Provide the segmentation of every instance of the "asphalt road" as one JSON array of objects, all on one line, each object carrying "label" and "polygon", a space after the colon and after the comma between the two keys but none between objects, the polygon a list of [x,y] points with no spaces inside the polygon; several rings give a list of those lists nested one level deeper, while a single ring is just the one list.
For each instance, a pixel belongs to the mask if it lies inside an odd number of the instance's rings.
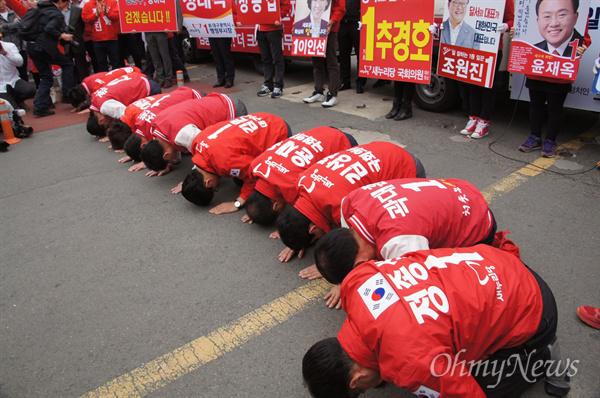
[{"label": "asphalt road", "polygon": [[[257,325],[229,334],[220,329],[306,284],[296,273],[311,262],[311,257],[281,265],[275,258],[282,245],[266,238],[271,230],[242,224],[238,214],[215,217],[168,192],[189,171],[189,157],[177,171],[157,179],[127,172],[116,155],[86,134],[84,124],[37,134],[0,157],[0,397],[79,397],[125,374],[114,387],[122,396],[183,397],[307,397],[301,378],[301,358],[308,347],[321,338],[336,335],[344,313],[326,309],[320,299],[289,307],[289,315],[269,326]],[[491,152],[487,145],[494,140],[493,150],[526,163],[535,161],[540,154],[521,154],[515,149],[527,135],[527,106],[521,104],[512,123],[513,103],[500,98],[491,138],[468,142],[457,135],[465,119],[458,110],[443,115],[416,110],[414,119],[398,123],[379,117],[391,107],[389,85],[361,97],[347,91],[340,93],[341,106],[328,110],[293,102],[312,79],[309,64],[294,64],[288,71],[284,99],[256,98],[261,79],[245,62],[238,62],[237,93],[247,104],[249,111],[269,111],[283,116],[296,132],[322,124],[351,129],[359,141],[391,139],[405,145],[422,160],[430,177],[461,177],[494,194],[491,205],[501,228],[510,230],[521,248],[524,260],[547,280],[557,298],[560,320],[558,333],[564,357],[579,361],[570,397],[595,398],[600,397],[600,333],[578,322],[574,312],[580,304],[600,305],[600,232],[600,170],[569,176],[546,172],[522,178],[507,178],[525,165]],[[160,365],[147,375],[156,378],[145,392],[139,389],[139,380],[128,380],[129,372],[215,331],[226,342],[209,363]],[[548,169],[560,173],[582,173],[600,159],[599,144],[589,142]],[[594,114],[570,111],[560,141],[569,141],[584,133],[600,134],[600,127]],[[200,65],[190,71],[193,79],[214,82],[213,65]],[[234,185],[226,181],[215,200],[230,200],[235,197]],[[372,397],[409,396],[393,387],[368,393]],[[544,397],[543,389],[537,386],[525,397]],[[269,309],[283,309],[279,302]]]}]

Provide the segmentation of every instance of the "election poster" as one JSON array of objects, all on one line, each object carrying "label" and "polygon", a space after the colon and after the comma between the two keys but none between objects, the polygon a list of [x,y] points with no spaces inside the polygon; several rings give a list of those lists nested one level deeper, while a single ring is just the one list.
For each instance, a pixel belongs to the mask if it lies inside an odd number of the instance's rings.
[{"label": "election poster", "polygon": [[[565,101],[565,107],[595,112],[600,112],[600,95],[594,94],[592,88],[594,82],[595,76],[593,72],[593,67],[596,60],[600,55],[600,32],[599,28],[600,16],[600,0],[591,0],[587,13],[580,7],[580,13],[584,13],[589,17],[588,32],[592,41],[591,45],[579,60],[578,72],[576,76],[576,80],[572,83],[572,88]],[[525,75],[515,73],[511,75],[511,98],[525,101],[529,101],[528,89],[525,86]]]},{"label": "election poster", "polygon": [[191,37],[221,38],[230,37],[235,37],[235,31],[232,8],[233,4],[233,0],[180,0],[183,16],[183,23]]},{"label": "election poster", "polygon": [[243,25],[270,24],[281,23],[280,9],[279,0],[235,0],[236,14],[236,23]]},{"label": "election poster", "polygon": [[443,20],[441,27],[437,74],[444,77],[488,88],[492,87],[496,68],[497,56],[501,33],[499,29],[503,23],[505,0],[451,0],[446,1]]},{"label": "election poster", "polygon": [[359,68],[359,76],[369,78],[404,81],[425,84],[429,84],[431,77],[431,67],[433,47],[433,36],[429,30],[434,18],[434,0],[361,0],[361,44]]},{"label": "election poster", "polygon": [[[577,48],[582,42],[588,16],[589,0],[584,0],[577,2],[569,0],[538,1],[524,0],[517,0],[515,10],[514,37],[512,41],[508,67],[509,71],[528,75],[546,77],[572,81],[576,79],[580,61],[577,55]],[[573,8],[578,4],[578,9]]]},{"label": "election poster", "polygon": [[297,0],[295,4],[295,17],[292,29],[292,55],[295,56],[325,57],[328,33],[327,29],[330,17],[332,0]]},{"label": "election poster", "polygon": [[176,5],[174,1],[160,0],[118,0],[121,33],[146,32],[178,31]]}]

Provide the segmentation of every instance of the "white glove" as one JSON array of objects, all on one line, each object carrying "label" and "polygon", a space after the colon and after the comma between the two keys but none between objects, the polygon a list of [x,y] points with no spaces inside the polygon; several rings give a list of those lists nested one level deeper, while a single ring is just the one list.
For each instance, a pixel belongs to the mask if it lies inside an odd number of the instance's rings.
[{"label": "white glove", "polygon": [[600,69],[600,57],[595,60],[593,68],[593,74],[596,75]]},{"label": "white glove", "polygon": [[498,26],[497,31],[498,32],[502,34],[503,33],[507,32],[509,29],[509,28],[508,24],[504,23],[502,23],[502,24]]},{"label": "white glove", "polygon": [[429,31],[432,35],[436,35],[438,31],[439,27],[440,26],[436,23],[434,23],[430,25],[428,29]]}]

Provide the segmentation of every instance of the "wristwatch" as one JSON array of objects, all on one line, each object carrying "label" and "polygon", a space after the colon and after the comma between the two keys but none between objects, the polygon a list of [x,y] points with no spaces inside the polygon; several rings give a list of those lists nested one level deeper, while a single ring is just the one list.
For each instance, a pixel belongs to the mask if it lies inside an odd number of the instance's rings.
[{"label": "wristwatch", "polygon": [[241,209],[243,206],[240,200],[235,200],[234,203],[234,207],[237,209]]}]

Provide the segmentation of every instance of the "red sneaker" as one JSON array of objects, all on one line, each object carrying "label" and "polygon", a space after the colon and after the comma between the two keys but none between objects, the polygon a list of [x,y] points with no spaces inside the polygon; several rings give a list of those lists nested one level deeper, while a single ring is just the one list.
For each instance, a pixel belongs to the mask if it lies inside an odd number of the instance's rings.
[{"label": "red sneaker", "polygon": [[600,329],[600,308],[589,306],[579,306],[576,311],[579,318],[583,322],[592,327],[596,329]]},{"label": "red sneaker", "polygon": [[460,132],[460,134],[464,135],[468,135],[468,136],[475,132],[476,127],[478,122],[478,118],[475,116],[469,116],[469,118],[465,127]]}]

